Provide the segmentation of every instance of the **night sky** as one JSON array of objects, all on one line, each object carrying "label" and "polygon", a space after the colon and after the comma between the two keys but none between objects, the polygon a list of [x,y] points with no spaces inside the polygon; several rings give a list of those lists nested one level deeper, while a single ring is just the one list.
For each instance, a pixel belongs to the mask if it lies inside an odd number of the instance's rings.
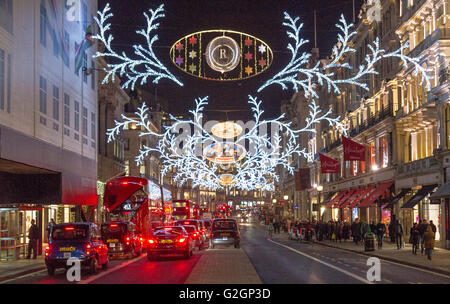
[{"label": "night sky", "polygon": [[[152,84],[147,85],[146,89],[168,100],[170,105],[169,112],[180,113],[193,109],[195,97],[209,96],[210,100],[207,110],[208,119],[225,119],[225,114],[214,110],[239,110],[228,113],[228,119],[247,119],[250,114],[250,107],[247,103],[249,93],[256,96],[256,91],[262,83],[284,67],[291,57],[286,48],[287,43],[286,28],[282,26],[284,10],[293,17],[299,16],[304,25],[302,32],[304,38],[310,41],[304,51],[309,51],[314,45],[314,25],[313,10],[317,9],[318,19],[318,45],[322,59],[330,55],[332,47],[337,40],[337,30],[335,26],[342,12],[348,21],[352,22],[352,0],[234,0],[167,0],[163,1],[145,0],[99,0],[99,10],[109,1],[114,16],[111,20],[114,39],[113,45],[131,55],[131,45],[141,41],[135,30],[147,24],[142,13],[150,8],[156,9],[161,3],[165,3],[166,18],[160,19],[159,38],[155,45],[158,58],[168,66],[170,71],[185,84],[181,87],[165,78],[156,86]],[[218,82],[199,79],[184,73],[174,66],[169,57],[169,50],[174,42],[188,34],[207,29],[226,29],[240,31],[258,37],[270,45],[274,53],[274,63],[267,71],[251,79],[235,82]],[[284,91],[278,86],[270,86],[257,96],[262,99],[266,117],[273,117],[279,114],[281,101],[288,99],[294,94],[292,90]],[[356,0],[356,15],[358,14],[362,0]]]}]

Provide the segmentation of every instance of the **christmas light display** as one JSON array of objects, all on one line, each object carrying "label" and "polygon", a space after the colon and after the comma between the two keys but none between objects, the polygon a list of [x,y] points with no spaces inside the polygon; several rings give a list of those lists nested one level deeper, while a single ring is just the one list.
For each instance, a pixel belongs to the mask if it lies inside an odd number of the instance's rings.
[{"label": "christmas light display", "polygon": [[150,16],[144,12],[147,22],[146,30],[142,29],[135,32],[146,39],[146,45],[133,45],[134,53],[137,59],[132,59],[123,51],[120,55],[112,49],[111,43],[114,39],[112,35],[107,33],[110,29],[112,24],[107,22],[113,15],[110,11],[110,7],[108,3],[102,11],[97,12],[98,16],[94,18],[99,28],[99,33],[91,38],[101,41],[105,47],[105,52],[97,52],[93,58],[104,57],[120,63],[108,63],[108,69],[105,69],[106,75],[102,83],[106,85],[110,80],[114,82],[116,74],[127,78],[122,87],[134,89],[137,82],[141,85],[146,84],[149,78],[153,78],[153,83],[157,84],[159,80],[164,78],[169,79],[181,86],[183,85],[164,65],[156,56],[153,50],[153,45],[158,39],[158,35],[152,33],[159,27],[159,23],[154,23],[159,19],[164,17],[164,5],[160,5],[156,10],[149,9]]},{"label": "christmas light display", "polygon": [[[149,110],[145,103],[139,108],[134,117],[128,117],[122,114],[122,121],[115,121],[115,127],[107,131],[108,141],[111,141],[131,124],[135,125],[140,137],[155,136],[159,138],[157,147],[142,146],[136,160],[139,166],[151,153],[158,153],[163,165],[161,173],[165,176],[171,174],[175,182],[181,185],[191,181],[193,187],[201,187],[213,190],[221,189],[225,187],[236,188],[240,190],[274,190],[274,183],[279,179],[275,168],[280,167],[286,168],[292,175],[295,169],[292,159],[294,155],[306,157],[309,161],[313,161],[313,155],[302,149],[298,142],[299,134],[303,132],[315,133],[315,124],[325,121],[346,133],[346,127],[340,123],[340,118],[331,118],[331,110],[323,114],[314,99],[311,103],[309,114],[304,128],[297,130],[291,129],[291,122],[285,122],[284,114],[275,119],[267,120],[260,119],[264,111],[261,108],[262,101],[258,101],[256,97],[250,96],[248,102],[252,107],[254,121],[246,132],[242,132],[233,143],[231,138],[218,138],[206,130],[202,121],[204,108],[208,103],[208,97],[196,99],[196,109],[189,112],[193,115],[193,120],[182,120],[170,115],[173,124],[165,127],[164,133],[157,133],[151,130],[149,115]],[[216,160],[228,156],[220,154],[230,148],[233,156],[231,162],[222,162]],[[273,136],[266,134],[269,125]],[[211,147],[221,147],[218,151],[212,150]],[[207,154],[211,149],[214,155]],[[245,152],[245,145],[250,148]]]},{"label": "christmas light display", "polygon": [[300,88],[304,90],[306,96],[319,97],[316,91],[318,85],[323,86],[327,86],[329,93],[331,90],[338,95],[342,92],[338,85],[345,84],[356,85],[368,91],[369,87],[366,83],[368,76],[379,74],[375,69],[375,64],[384,59],[392,57],[399,58],[402,62],[405,69],[409,64],[413,65],[416,73],[421,75],[421,85],[425,82],[428,89],[430,89],[430,81],[427,74],[429,70],[420,65],[422,57],[414,58],[407,56],[402,53],[409,46],[408,42],[392,53],[380,48],[378,37],[373,43],[366,45],[371,52],[365,56],[365,63],[360,65],[358,70],[346,79],[338,79],[332,70],[338,68],[353,70],[353,67],[346,63],[340,63],[347,54],[356,52],[349,43],[356,32],[351,30],[354,25],[347,23],[343,15],[341,15],[340,22],[336,26],[342,33],[338,34],[338,40],[337,44],[332,51],[332,58],[331,62],[324,64],[320,61],[312,67],[308,67],[308,65],[311,54],[305,52],[301,53],[301,47],[309,41],[301,38],[300,34],[303,24],[299,24],[299,17],[293,19],[289,14],[285,12],[285,21],[283,25],[289,28],[287,32],[288,37],[295,41],[293,46],[290,42],[287,47],[291,54],[291,59],[285,68],[263,84],[258,90],[259,93],[265,88],[271,85],[276,84],[280,85],[283,89],[287,89],[290,83],[297,93]]}]

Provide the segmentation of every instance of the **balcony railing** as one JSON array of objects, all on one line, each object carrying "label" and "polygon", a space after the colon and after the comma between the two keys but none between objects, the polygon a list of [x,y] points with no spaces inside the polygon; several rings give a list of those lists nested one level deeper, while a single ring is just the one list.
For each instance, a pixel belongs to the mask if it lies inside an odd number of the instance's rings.
[{"label": "balcony railing", "polygon": [[414,161],[403,164],[397,167],[397,174],[411,174],[422,173],[426,171],[430,171],[439,170],[439,163],[435,157],[431,156],[432,157],[429,157]]}]

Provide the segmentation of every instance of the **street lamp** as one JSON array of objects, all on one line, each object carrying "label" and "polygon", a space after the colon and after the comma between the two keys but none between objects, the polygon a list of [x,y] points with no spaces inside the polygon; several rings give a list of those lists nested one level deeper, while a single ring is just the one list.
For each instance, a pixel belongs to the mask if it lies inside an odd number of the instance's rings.
[{"label": "street lamp", "polygon": [[272,202],[275,203],[278,201],[275,199],[273,199]]},{"label": "street lamp", "polygon": [[288,195],[284,195],[283,199],[284,197],[284,200],[288,200],[289,196],[288,198]]}]

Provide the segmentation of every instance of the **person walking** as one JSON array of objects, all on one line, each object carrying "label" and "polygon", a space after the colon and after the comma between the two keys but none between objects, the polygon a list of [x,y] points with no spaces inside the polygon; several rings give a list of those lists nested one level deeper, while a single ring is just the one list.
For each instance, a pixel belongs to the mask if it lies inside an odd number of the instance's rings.
[{"label": "person walking", "polygon": [[48,239],[50,242],[51,238],[51,234],[53,226],[57,224],[56,223],[54,219],[52,218],[48,224],[47,227],[47,231]]},{"label": "person walking", "polygon": [[344,242],[345,242],[349,239],[350,233],[350,226],[348,222],[344,222],[343,226],[342,231]]},{"label": "person walking", "polygon": [[437,228],[434,224],[432,220],[430,220],[430,224],[429,224],[432,228],[433,233],[435,233],[436,235]]},{"label": "person walking", "polygon": [[412,253],[415,255],[417,255],[417,251],[419,246],[420,238],[420,232],[418,228],[418,224],[416,223],[414,223],[410,230],[410,240],[409,240],[412,245]]},{"label": "person walking", "polygon": [[271,237],[272,239],[274,228],[274,226],[271,220],[268,225],[268,231],[269,237]]},{"label": "person walking", "polygon": [[400,220],[396,220],[396,222],[394,226],[394,230],[396,241],[398,251],[399,250],[402,248],[403,242],[403,230],[402,226],[399,221]]},{"label": "person walking", "polygon": [[386,228],[385,224],[380,221],[379,221],[377,225],[376,226],[376,232],[378,244],[378,248],[381,249],[383,244],[383,239],[384,235],[386,232]]},{"label": "person walking", "polygon": [[31,220],[31,225],[28,232],[29,241],[27,259],[31,259],[31,252],[33,249],[33,259],[37,259],[37,252],[39,236],[39,231],[34,219]]},{"label": "person walking", "polygon": [[390,236],[391,243],[395,243],[395,239],[394,224],[395,223],[391,222],[388,224],[389,238]]},{"label": "person walking", "polygon": [[432,258],[432,251],[434,248],[435,238],[435,234],[432,229],[432,225],[428,225],[427,229],[424,235],[424,241],[425,253],[427,256],[428,260],[431,260]]},{"label": "person walking", "polygon": [[424,220],[419,222],[418,229],[420,233],[419,238],[420,238],[419,243],[420,241],[421,250],[421,254],[425,253],[424,252],[424,235],[427,229],[428,224],[427,221],[428,220]]}]

